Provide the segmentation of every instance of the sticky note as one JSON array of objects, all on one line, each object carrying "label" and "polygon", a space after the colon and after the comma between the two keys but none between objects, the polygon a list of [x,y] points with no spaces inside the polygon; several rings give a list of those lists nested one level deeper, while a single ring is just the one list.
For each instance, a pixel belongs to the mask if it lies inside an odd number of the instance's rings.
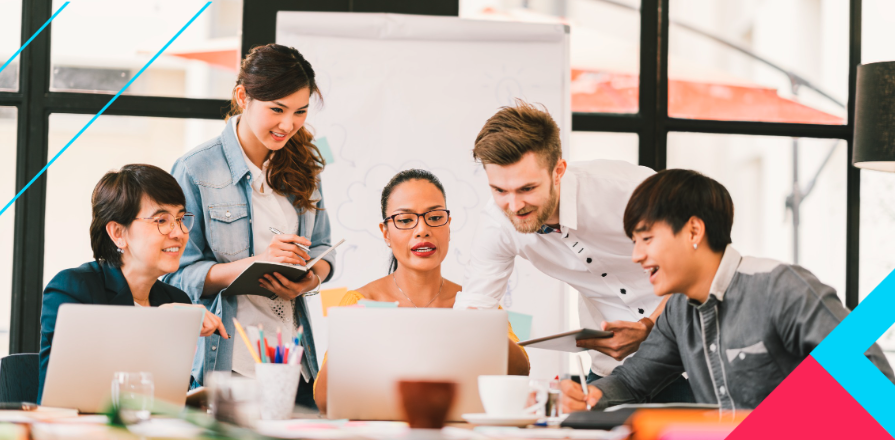
[{"label": "sticky note", "polygon": [[363,299],[358,301],[358,305],[360,305],[366,308],[398,308],[398,301],[391,302],[383,301],[376,301]]},{"label": "sticky note", "polygon": [[347,287],[341,287],[339,288],[327,289],[320,292],[321,305],[323,310],[323,316],[326,317],[328,313],[328,308],[331,307],[338,306],[343,298],[347,293]]},{"label": "sticky note", "polygon": [[521,313],[507,310],[509,320],[512,327],[513,331],[521,342],[530,339],[533,316],[531,315]]},{"label": "sticky note", "polygon": [[315,139],[313,143],[317,147],[321,154],[327,165],[334,163],[334,157],[330,146],[326,137],[322,137],[318,139]]}]

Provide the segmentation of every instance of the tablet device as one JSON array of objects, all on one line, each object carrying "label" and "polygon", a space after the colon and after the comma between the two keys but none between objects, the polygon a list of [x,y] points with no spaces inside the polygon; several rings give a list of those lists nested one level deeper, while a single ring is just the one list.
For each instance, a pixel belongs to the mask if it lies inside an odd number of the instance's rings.
[{"label": "tablet device", "polygon": [[592,411],[580,411],[569,414],[560,426],[564,428],[583,429],[610,430],[618,426],[626,424],[629,419],[638,408],[629,408],[608,412],[594,410]]},{"label": "tablet device", "polygon": [[529,348],[538,348],[558,351],[571,352],[576,352],[587,351],[587,349],[576,346],[576,340],[598,338],[608,338],[612,337],[614,333],[610,331],[587,329],[579,329],[544,337],[527,340],[519,343],[519,345]]}]

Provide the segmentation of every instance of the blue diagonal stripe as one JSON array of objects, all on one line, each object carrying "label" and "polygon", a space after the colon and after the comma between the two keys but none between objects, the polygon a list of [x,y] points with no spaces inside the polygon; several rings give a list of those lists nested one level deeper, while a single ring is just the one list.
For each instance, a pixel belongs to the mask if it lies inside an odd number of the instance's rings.
[{"label": "blue diagonal stripe", "polygon": [[90,127],[95,120],[136,80],[174,41],[192,24],[201,13],[211,5],[210,0],[157,52],[117,94],[87,123],[26,185],[0,210],[0,216],[43,174],[79,137],[86,129]]},{"label": "blue diagonal stripe", "polygon": [[0,73],[33,41],[54,19],[70,2],[66,1],[35,33],[26,41],[24,45],[17,50],[3,65],[0,69]]},{"label": "blue diagonal stripe", "polygon": [[868,360],[864,354],[895,322],[895,271],[893,271],[810,353],[830,375],[891,435],[895,436],[895,408],[891,400],[895,393],[895,387],[877,367]]}]

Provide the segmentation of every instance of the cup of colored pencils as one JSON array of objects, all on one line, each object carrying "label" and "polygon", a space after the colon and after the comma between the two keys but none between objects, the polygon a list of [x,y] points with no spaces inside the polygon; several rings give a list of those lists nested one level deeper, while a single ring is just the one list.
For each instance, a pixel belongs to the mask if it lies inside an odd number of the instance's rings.
[{"label": "cup of colored pencils", "polygon": [[264,328],[260,325],[256,328],[249,325],[247,333],[234,317],[234,325],[243,340],[256,363],[255,368],[255,374],[258,387],[260,416],[264,420],[282,420],[291,418],[292,413],[301,375],[301,363],[303,352],[301,341],[303,334],[303,328],[299,327],[296,336],[284,343],[281,329],[277,329],[276,342],[272,344],[264,335]]}]

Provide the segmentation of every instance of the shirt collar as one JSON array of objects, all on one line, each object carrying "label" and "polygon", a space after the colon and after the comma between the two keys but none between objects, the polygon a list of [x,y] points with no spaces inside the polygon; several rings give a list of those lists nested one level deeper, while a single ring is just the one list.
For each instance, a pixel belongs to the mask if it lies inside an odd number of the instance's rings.
[{"label": "shirt collar", "polygon": [[243,158],[244,152],[239,142],[236,132],[236,124],[239,118],[239,115],[229,118],[228,127],[224,129],[221,136],[222,140],[223,151],[231,171],[232,182],[235,184],[245,176],[250,171],[247,165],[247,161]]},{"label": "shirt collar", "polygon": [[[573,169],[567,167],[567,171],[561,179],[559,190],[560,192],[559,199],[559,217],[560,227],[566,227],[570,229],[577,229],[577,222],[578,218],[577,209],[578,178]],[[552,232],[560,232],[559,230],[546,225],[542,225],[538,233],[544,234]]]},{"label": "shirt collar", "polygon": [[[109,297],[109,303],[117,305],[134,305],[134,300],[133,295],[128,283],[120,267],[116,267],[106,262],[99,263],[103,273],[104,281]],[[171,301],[160,281],[156,281],[150,289],[149,301],[151,306],[157,306]]]},{"label": "shirt collar", "polygon": [[231,126],[233,133],[236,138],[236,142],[239,148],[248,170],[252,177],[251,186],[256,190],[261,191],[261,187],[265,185],[266,181],[264,177],[268,167],[269,159],[265,160],[260,169],[249,159],[241,145],[236,134],[236,127],[237,121],[240,115],[237,115],[231,118],[232,123],[227,124]]},{"label": "shirt collar", "polygon": [[723,301],[725,292],[727,291],[742,259],[741,254],[729,244],[725,248],[723,256],[710,288],[709,294],[715,296],[719,301]]}]

